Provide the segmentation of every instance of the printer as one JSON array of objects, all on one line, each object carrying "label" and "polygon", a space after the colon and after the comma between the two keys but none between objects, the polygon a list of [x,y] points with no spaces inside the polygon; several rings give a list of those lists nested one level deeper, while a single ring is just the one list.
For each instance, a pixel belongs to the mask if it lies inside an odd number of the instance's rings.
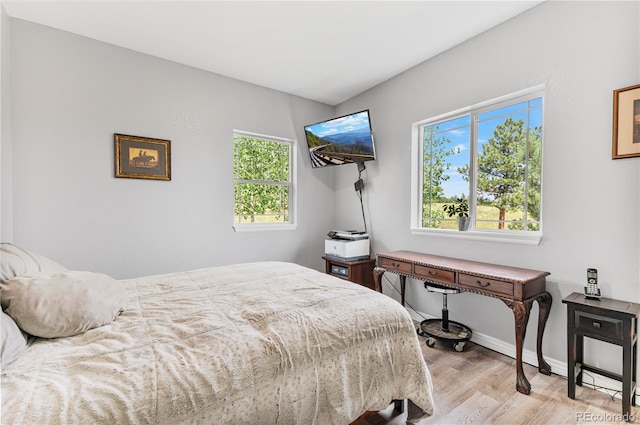
[{"label": "printer", "polygon": [[370,252],[369,237],[367,233],[361,231],[349,230],[333,230],[328,233],[328,239],[325,240],[325,256],[332,257],[345,261],[354,261],[370,258]]}]

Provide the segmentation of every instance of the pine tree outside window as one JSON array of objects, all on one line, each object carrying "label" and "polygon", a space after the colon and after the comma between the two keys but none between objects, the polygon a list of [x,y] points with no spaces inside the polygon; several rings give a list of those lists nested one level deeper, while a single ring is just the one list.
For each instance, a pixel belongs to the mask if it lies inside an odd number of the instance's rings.
[{"label": "pine tree outside window", "polygon": [[[543,105],[544,88],[540,86],[524,91],[413,124],[412,179],[412,232],[445,235],[470,239],[495,240],[531,244],[538,244],[541,236]],[[467,235],[452,234],[457,227],[455,217],[449,218],[442,207],[462,197],[468,200],[471,220],[470,231]]]},{"label": "pine tree outside window", "polygon": [[234,227],[235,231],[244,230],[260,230],[291,229],[295,228],[295,167],[294,156],[295,141],[287,139],[238,131],[234,131],[233,139],[234,143],[234,159],[233,163],[234,185]]}]

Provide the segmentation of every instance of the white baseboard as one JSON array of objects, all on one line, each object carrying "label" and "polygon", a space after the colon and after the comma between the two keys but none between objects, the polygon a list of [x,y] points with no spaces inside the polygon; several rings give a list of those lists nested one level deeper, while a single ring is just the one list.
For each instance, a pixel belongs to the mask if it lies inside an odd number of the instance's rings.
[{"label": "white baseboard", "polygon": [[[478,332],[474,330],[471,340],[474,343],[512,358],[516,358],[516,349],[515,345]],[[589,374],[589,377],[583,375],[583,383],[589,386],[604,387],[616,391],[621,391],[622,387],[621,382],[602,376],[594,374]],[[552,373],[567,378],[567,363],[562,361],[545,356],[545,360],[551,367]],[[522,354],[523,362],[538,367],[537,355],[535,351],[524,349]],[[421,312],[417,312],[409,307],[405,307],[415,321],[420,322],[425,319],[438,318]],[[621,394],[616,394],[616,398],[621,398]],[[602,390],[604,392],[609,394],[609,392]]]}]

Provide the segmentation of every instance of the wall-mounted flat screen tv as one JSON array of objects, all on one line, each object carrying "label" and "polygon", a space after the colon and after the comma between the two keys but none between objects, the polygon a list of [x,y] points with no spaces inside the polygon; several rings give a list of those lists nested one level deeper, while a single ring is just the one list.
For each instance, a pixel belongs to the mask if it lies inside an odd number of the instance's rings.
[{"label": "wall-mounted flat screen tv", "polygon": [[312,165],[314,168],[375,160],[375,150],[370,121],[369,110],[362,111],[305,126],[305,133]]}]

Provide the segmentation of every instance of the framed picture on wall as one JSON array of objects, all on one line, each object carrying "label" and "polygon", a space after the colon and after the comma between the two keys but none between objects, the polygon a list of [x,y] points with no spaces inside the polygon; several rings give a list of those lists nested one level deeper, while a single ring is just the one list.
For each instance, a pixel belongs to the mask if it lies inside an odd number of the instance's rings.
[{"label": "framed picture on wall", "polygon": [[613,121],[613,159],[627,158],[632,157],[640,157],[640,84],[628,87],[614,90]]},{"label": "framed picture on wall", "polygon": [[160,180],[171,180],[171,167],[170,140],[157,139],[119,134],[114,134],[115,144],[115,177]]}]

